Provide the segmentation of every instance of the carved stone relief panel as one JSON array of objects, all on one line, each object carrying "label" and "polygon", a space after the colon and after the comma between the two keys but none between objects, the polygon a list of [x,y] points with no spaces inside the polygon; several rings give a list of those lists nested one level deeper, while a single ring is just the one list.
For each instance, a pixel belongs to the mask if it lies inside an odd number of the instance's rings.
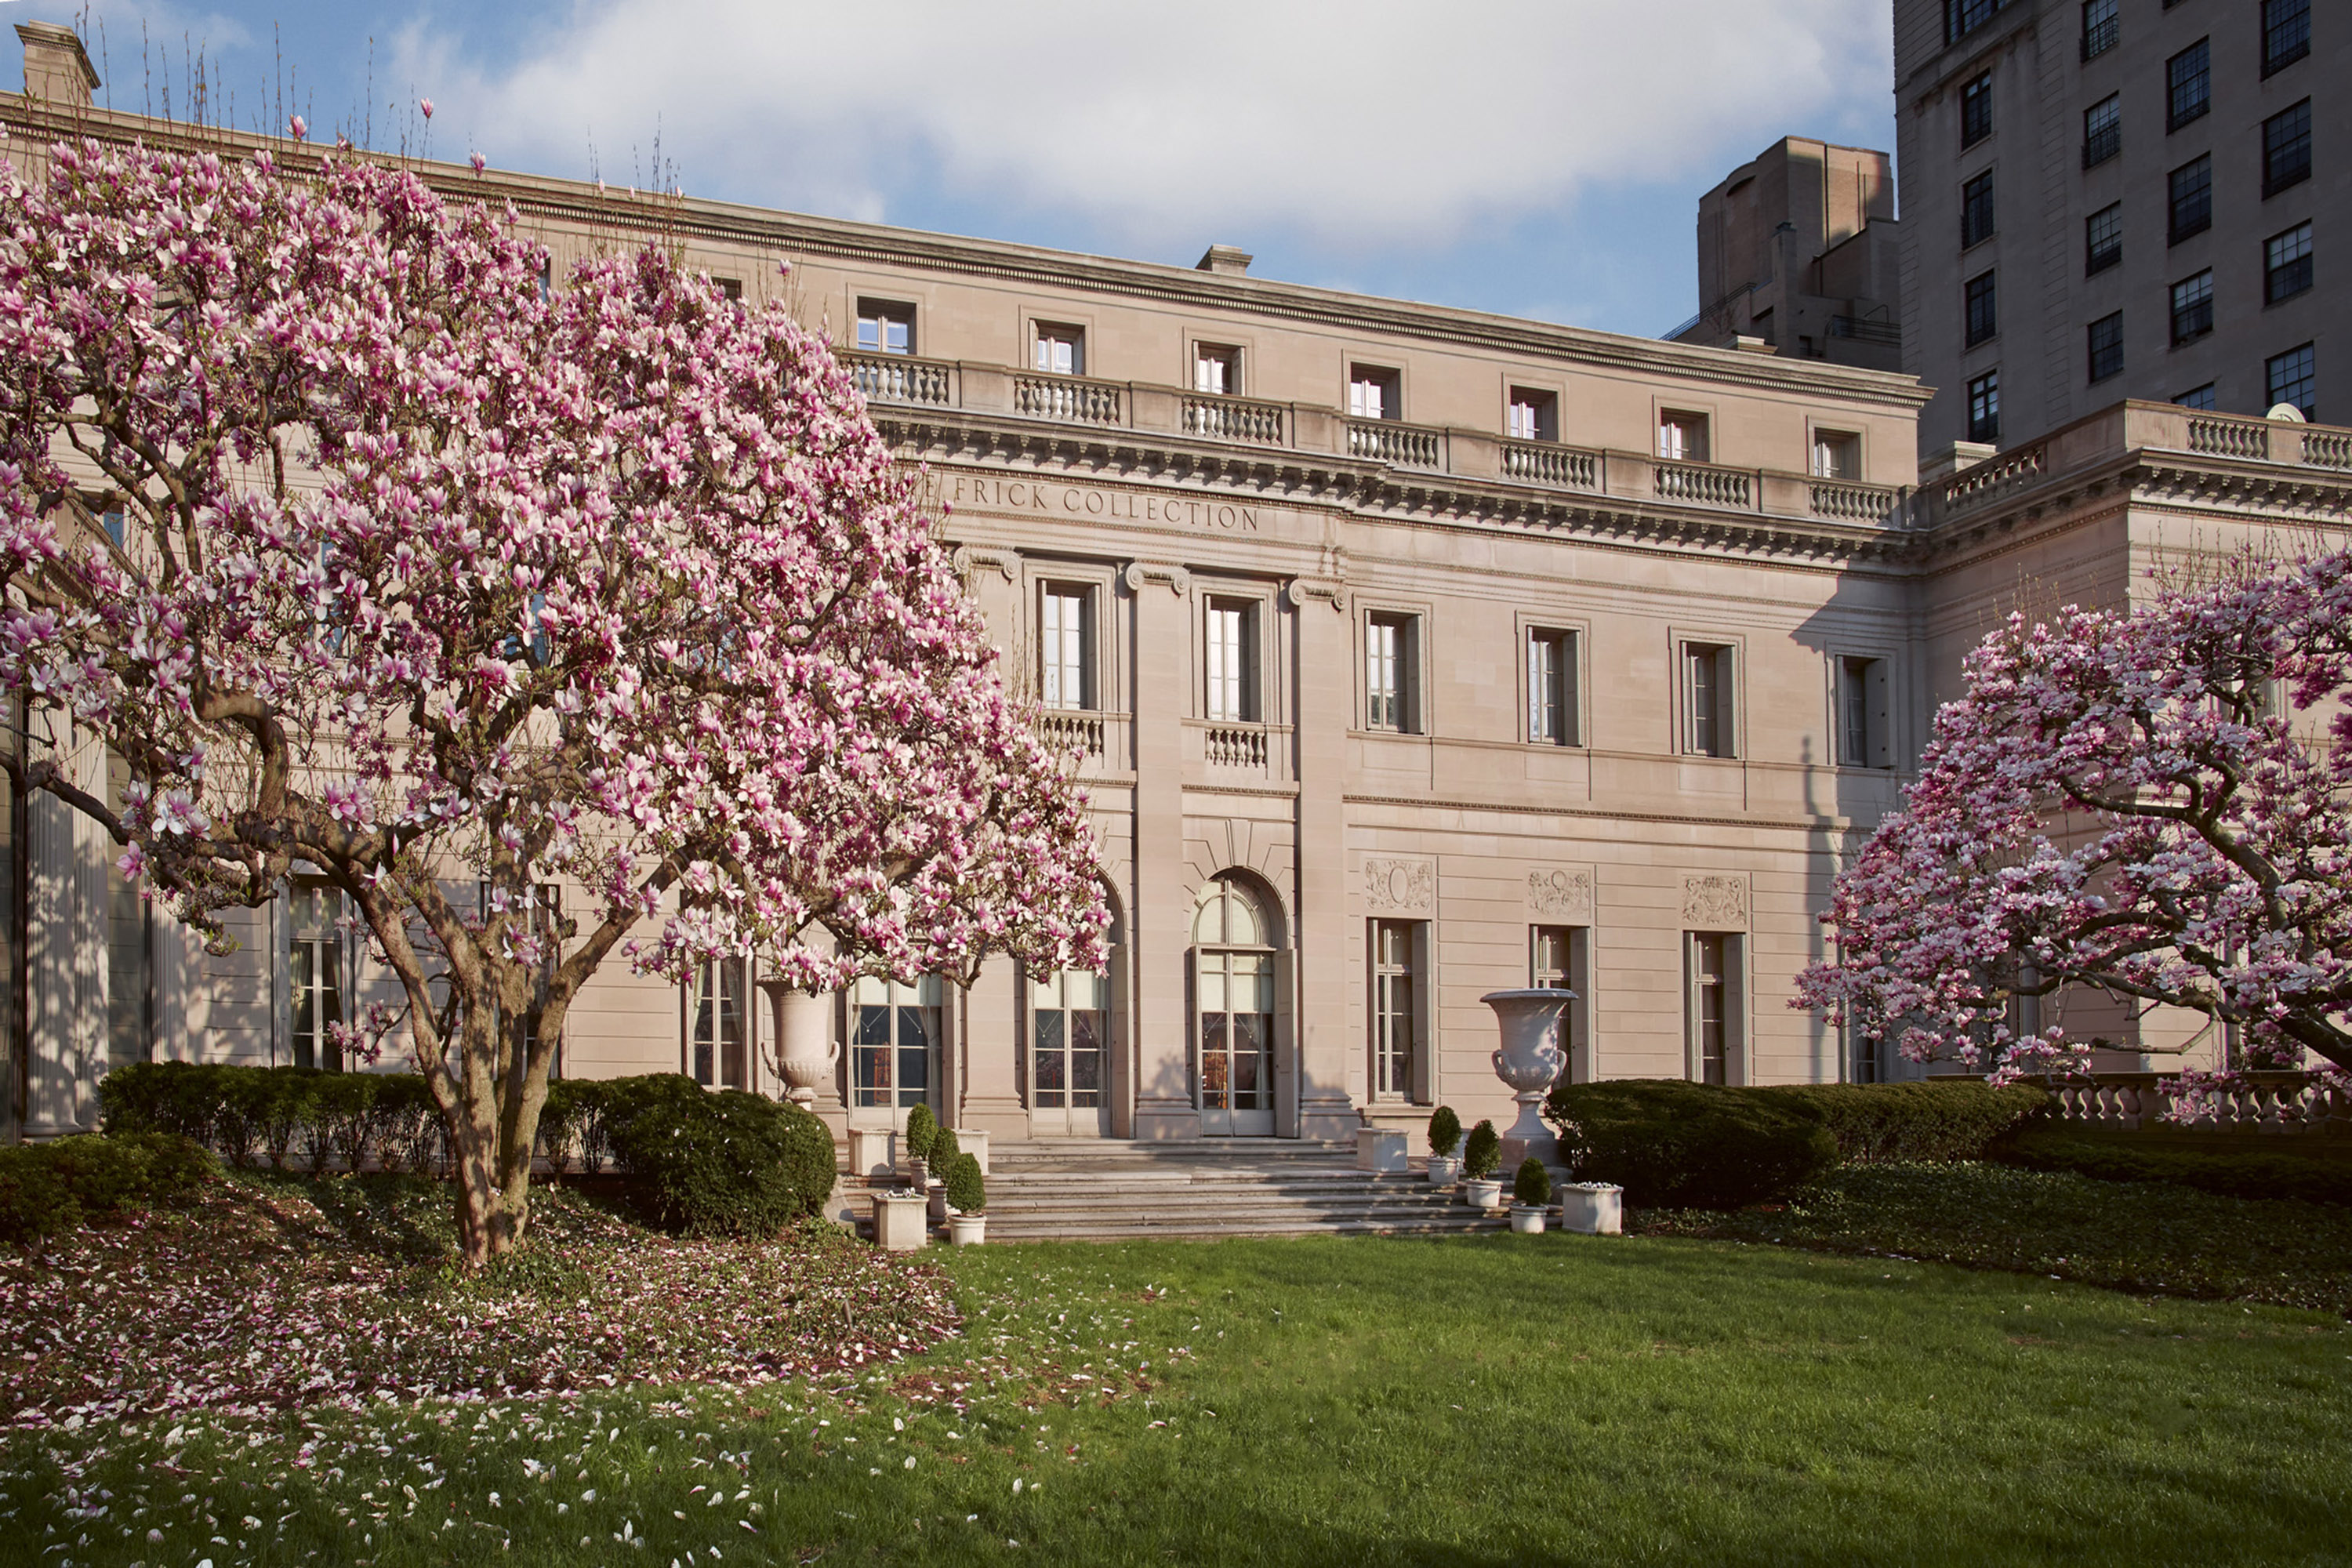
[{"label": "carved stone relief panel", "polygon": [[1366,910],[1371,914],[1435,915],[1435,863],[1430,858],[1366,858],[1362,870]]},{"label": "carved stone relief panel", "polygon": [[1528,874],[1528,906],[1531,913],[1549,924],[1591,925],[1594,917],[1594,872],[1590,866],[1533,868]]},{"label": "carved stone relief panel", "polygon": [[1687,875],[1684,879],[1682,919],[1686,930],[1746,930],[1749,912],[1748,883],[1746,875]]}]

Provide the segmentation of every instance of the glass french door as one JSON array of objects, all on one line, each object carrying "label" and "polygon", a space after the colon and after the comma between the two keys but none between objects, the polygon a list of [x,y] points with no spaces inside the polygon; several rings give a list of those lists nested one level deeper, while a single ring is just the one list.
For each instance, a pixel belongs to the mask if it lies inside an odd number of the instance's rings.
[{"label": "glass french door", "polygon": [[1274,1130],[1272,1058],[1275,1041],[1275,959],[1270,952],[1196,950],[1199,1036],[1197,1054],[1199,1101],[1204,1135],[1270,1135]]},{"label": "glass french door", "polygon": [[918,1104],[933,1104],[941,1029],[940,982],[937,976],[926,976],[912,984],[875,977],[862,977],[852,984],[848,998],[851,1047],[851,1108],[853,1122],[862,1125],[904,1126],[905,1110]]},{"label": "glass french door", "polygon": [[704,961],[698,968],[688,1012],[690,1072],[696,1082],[707,1088],[750,1089],[746,962],[739,959]]},{"label": "glass french door", "polygon": [[338,889],[321,883],[296,882],[290,890],[289,969],[292,1058],[295,1066],[337,1071],[342,1068],[341,1050],[333,1027],[344,1022],[343,935],[341,929],[343,898]]},{"label": "glass french door", "polygon": [[1104,1089],[1108,1045],[1108,977],[1082,972],[1061,971],[1031,983],[1028,1080],[1031,1133],[1042,1136],[1102,1136],[1108,1132],[1108,1104]]}]

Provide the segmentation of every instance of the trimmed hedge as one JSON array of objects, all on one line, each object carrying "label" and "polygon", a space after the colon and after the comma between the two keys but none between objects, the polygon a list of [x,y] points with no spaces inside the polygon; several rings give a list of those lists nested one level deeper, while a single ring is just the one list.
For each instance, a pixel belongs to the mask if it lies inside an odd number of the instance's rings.
[{"label": "trimmed hedge", "polygon": [[1990,1152],[2000,1163],[2033,1170],[2071,1173],[2105,1181],[2164,1183],[2239,1199],[2286,1199],[2352,1206],[2352,1163],[2289,1153],[2221,1153],[2072,1132],[2057,1123],[2026,1127],[2005,1140]]},{"label": "trimmed hedge", "polygon": [[796,1107],[734,1089],[705,1090],[681,1074],[661,1074],[595,1082],[605,1133],[619,1165],[639,1184],[639,1197],[656,1224],[691,1235],[769,1236],[791,1221],[821,1209],[835,1180],[835,1149],[830,1131],[820,1120]]},{"label": "trimmed hedge", "polygon": [[1801,1104],[1818,1112],[1844,1162],[1938,1163],[1982,1159],[1999,1139],[2046,1112],[2051,1098],[2040,1088],[2018,1085],[1995,1089],[1973,1079],[1863,1085],[1802,1085],[1759,1087],[1740,1091],[1779,1102]]},{"label": "trimmed hedge", "polygon": [[84,1134],[33,1144],[0,1148],[0,1240],[27,1246],[42,1237],[78,1226],[90,1217],[111,1215],[131,1207],[179,1201],[218,1173],[214,1157],[191,1140],[171,1132],[128,1131],[110,1135]]},{"label": "trimmed hedge", "polygon": [[1555,1086],[1547,1102],[1546,1116],[1559,1131],[1562,1156],[1580,1179],[1607,1181],[1624,1187],[1626,1202],[1634,1205],[1731,1208],[1778,1198],[1835,1166],[1839,1151],[1819,1111],[1800,1100],[1769,1099],[1748,1090],[1674,1080],[1612,1080]]}]

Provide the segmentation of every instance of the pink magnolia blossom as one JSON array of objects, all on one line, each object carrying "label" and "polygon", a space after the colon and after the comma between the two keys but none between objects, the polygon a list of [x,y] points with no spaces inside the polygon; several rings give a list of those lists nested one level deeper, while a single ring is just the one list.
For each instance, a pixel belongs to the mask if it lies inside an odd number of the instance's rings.
[{"label": "pink magnolia blossom", "polygon": [[[2095,1000],[2116,1010],[2183,1007],[2241,1031],[2248,1064],[2294,1068],[2316,1055],[2341,1086],[2352,1087],[2352,557],[2328,553],[2274,570],[2240,559],[2202,586],[2163,586],[2130,612],[2065,609],[2038,625],[2016,616],[1968,657],[1963,696],[1943,709],[1903,811],[1885,823],[1839,879],[1826,915],[1836,955],[1801,976],[1795,1005],[1814,1007],[1919,1059],[1958,1056],[2003,1077],[2084,1067],[2094,1042],[2063,1027],[2065,1010]],[[2196,1115],[2199,1075],[2186,1074],[2175,1113]],[[2017,997],[2042,997],[2039,1028],[2021,1027]]]},{"label": "pink magnolia blossom", "polygon": [[[1105,913],[1083,802],[1003,684],[981,617],[960,588],[912,474],[894,464],[842,366],[780,306],[739,308],[656,247],[594,258],[542,300],[542,251],[503,209],[445,203],[411,174],[340,151],[305,177],[215,157],[83,144],[55,147],[38,179],[0,169],[0,680],[26,691],[35,729],[95,731],[130,764],[122,810],[85,795],[49,761],[7,760],[16,784],[72,801],[139,857],[144,888],[200,930],[225,906],[268,900],[299,859],[318,868],[353,901],[373,950],[409,998],[402,1025],[458,1149],[469,1252],[484,1258],[520,1234],[531,1140],[553,1044],[583,985],[610,954],[677,979],[704,958],[756,950],[772,973],[813,989],[868,973],[967,973],[989,951],[1042,968],[1101,966]],[[91,494],[128,520],[128,561],[65,515]],[[577,889],[556,911],[534,895],[549,882]],[[316,486],[280,482],[292,463],[315,469]],[[449,887],[492,889],[482,912]]]}]

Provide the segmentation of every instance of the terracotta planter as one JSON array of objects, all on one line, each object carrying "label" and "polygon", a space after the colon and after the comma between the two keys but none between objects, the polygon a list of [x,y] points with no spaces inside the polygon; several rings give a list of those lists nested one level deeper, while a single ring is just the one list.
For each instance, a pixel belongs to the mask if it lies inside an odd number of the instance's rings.
[{"label": "terracotta planter", "polygon": [[1502,1205],[1502,1182],[1497,1178],[1475,1178],[1465,1180],[1461,1184],[1465,1201],[1470,1206],[1489,1212]]},{"label": "terracotta planter", "polygon": [[984,1241],[985,1214],[982,1213],[968,1215],[958,1213],[950,1216],[949,1223],[952,1244],[958,1247],[982,1245]]},{"label": "terracotta planter", "polygon": [[1510,1207],[1509,1215],[1512,1229],[1517,1234],[1539,1235],[1544,1232],[1548,1206],[1539,1205],[1525,1205],[1514,1203]]},{"label": "terracotta planter", "polygon": [[1459,1179],[1461,1162],[1457,1156],[1432,1156],[1428,1163],[1427,1179],[1433,1185],[1451,1185]]}]

